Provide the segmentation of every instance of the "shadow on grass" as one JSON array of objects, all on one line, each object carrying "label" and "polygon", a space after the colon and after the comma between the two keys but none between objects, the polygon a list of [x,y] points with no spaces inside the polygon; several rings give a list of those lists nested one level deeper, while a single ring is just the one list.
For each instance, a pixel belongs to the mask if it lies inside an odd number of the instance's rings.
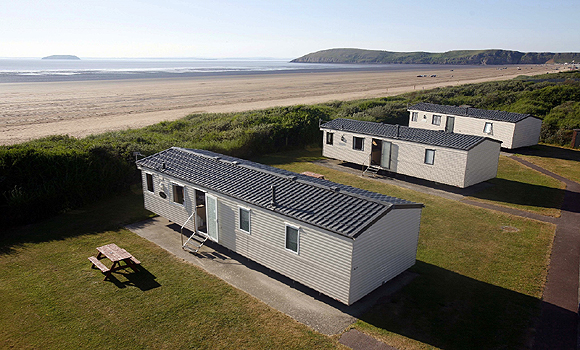
[{"label": "shadow on grass", "polygon": [[543,208],[561,209],[566,190],[550,187],[526,183],[500,178],[495,178],[488,181],[492,186],[471,194],[474,198],[519,205]]},{"label": "shadow on grass", "polygon": [[[110,276],[106,281],[110,282],[114,284],[119,288],[125,288],[129,286],[137,287],[142,291],[147,291],[161,286],[156,280],[156,276],[155,276],[145,268],[141,265],[138,272],[130,271],[119,271],[113,272]],[[121,281],[117,276],[121,277],[122,276],[125,281]]]},{"label": "shadow on grass", "polygon": [[512,150],[506,150],[502,149],[502,151],[509,153],[550,158],[553,158],[565,160],[580,161],[580,150],[575,151],[575,150],[558,147],[554,146],[546,145],[535,145],[528,147],[520,148]]},{"label": "shadow on grass", "polygon": [[2,231],[0,227],[0,254],[9,254],[13,252],[13,247],[27,243],[35,243],[59,240],[82,235],[101,233],[110,230],[115,230],[129,223],[145,219],[153,215],[143,208],[143,196],[140,186],[134,186],[132,190],[99,201],[76,210],[72,210],[33,224]]},{"label": "shadow on grass", "polygon": [[[533,329],[539,317],[541,307],[544,312],[552,312],[565,319],[575,320],[576,314],[552,305],[548,308],[544,307],[539,299],[470,278],[425,262],[418,261],[412,270],[419,273],[419,277],[399,292],[381,299],[369,312],[360,317],[361,320],[381,330],[398,334],[443,349],[507,349],[530,348],[535,334]],[[556,337],[552,332],[542,332],[541,336],[537,335],[536,344],[550,344],[550,348],[563,349],[575,344],[576,327],[565,328]]]}]

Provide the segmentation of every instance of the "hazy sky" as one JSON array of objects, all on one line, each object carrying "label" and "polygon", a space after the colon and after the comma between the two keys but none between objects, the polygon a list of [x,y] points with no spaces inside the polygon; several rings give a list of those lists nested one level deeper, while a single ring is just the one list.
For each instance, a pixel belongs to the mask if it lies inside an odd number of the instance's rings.
[{"label": "hazy sky", "polygon": [[535,0],[500,1],[492,0],[465,1],[409,0],[402,1],[360,0],[202,0],[0,0],[0,57],[39,57],[55,54],[72,54],[82,57],[260,57],[295,58],[314,51],[331,48],[348,47],[394,51],[421,51],[440,52],[458,49],[484,49],[493,48],[523,51],[580,52],[580,0],[539,1]]}]

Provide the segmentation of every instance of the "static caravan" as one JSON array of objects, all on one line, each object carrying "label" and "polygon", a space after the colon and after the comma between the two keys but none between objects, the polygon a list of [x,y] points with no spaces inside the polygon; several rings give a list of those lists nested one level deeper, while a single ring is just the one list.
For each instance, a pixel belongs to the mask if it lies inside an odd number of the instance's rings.
[{"label": "static caravan", "polygon": [[323,136],[323,156],[362,165],[374,169],[381,169],[389,172],[401,174],[463,188],[494,178],[497,174],[500,149],[500,142],[486,137],[412,128],[402,126],[346,119],[335,119],[320,126]]},{"label": "static caravan", "polygon": [[178,148],[171,148],[136,162],[142,173],[145,208],[212,240],[225,247],[345,304],[350,305],[415,264],[422,205],[386,195],[375,193],[208,151]]},{"label": "static caravan", "polygon": [[466,107],[447,106],[428,103],[419,103],[407,108],[410,113],[409,120],[409,127],[458,133],[488,137],[498,140],[502,142],[501,148],[512,149],[535,145],[539,142],[542,120],[529,114],[523,114],[492,110],[488,110]]}]

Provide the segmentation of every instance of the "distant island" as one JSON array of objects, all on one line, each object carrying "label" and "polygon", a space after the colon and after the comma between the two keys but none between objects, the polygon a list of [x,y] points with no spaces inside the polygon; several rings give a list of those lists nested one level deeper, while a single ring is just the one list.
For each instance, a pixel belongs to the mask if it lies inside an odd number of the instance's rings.
[{"label": "distant island", "polygon": [[80,58],[74,55],[50,55],[52,56],[47,56],[42,58],[43,60],[47,59],[62,60],[80,60]]},{"label": "distant island", "polygon": [[338,48],[319,51],[302,56],[291,61],[297,63],[341,63],[364,64],[441,64],[464,65],[493,65],[516,64],[575,63],[580,62],[580,53],[551,53],[547,52],[535,53],[526,53],[522,52],[496,49],[492,50],[460,50],[441,53],[419,52],[398,52],[345,48]]}]

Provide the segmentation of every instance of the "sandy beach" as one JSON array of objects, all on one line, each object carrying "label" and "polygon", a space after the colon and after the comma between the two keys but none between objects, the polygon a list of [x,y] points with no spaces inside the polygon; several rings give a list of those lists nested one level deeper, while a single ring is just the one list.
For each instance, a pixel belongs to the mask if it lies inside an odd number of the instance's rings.
[{"label": "sandy beach", "polygon": [[[212,112],[232,112],[291,105],[320,103],[336,100],[348,100],[396,95],[406,92],[468,83],[510,79],[520,75],[535,75],[555,71],[556,66],[509,66],[505,69],[500,69],[496,66],[469,67],[451,70],[443,68],[387,71],[358,71],[266,74],[193,77],[181,78],[18,83],[0,83],[0,145],[7,145],[55,134],[66,134],[76,137],[116,130],[141,127],[162,121],[179,119],[191,113]],[[428,75],[423,78],[416,75]]]}]

